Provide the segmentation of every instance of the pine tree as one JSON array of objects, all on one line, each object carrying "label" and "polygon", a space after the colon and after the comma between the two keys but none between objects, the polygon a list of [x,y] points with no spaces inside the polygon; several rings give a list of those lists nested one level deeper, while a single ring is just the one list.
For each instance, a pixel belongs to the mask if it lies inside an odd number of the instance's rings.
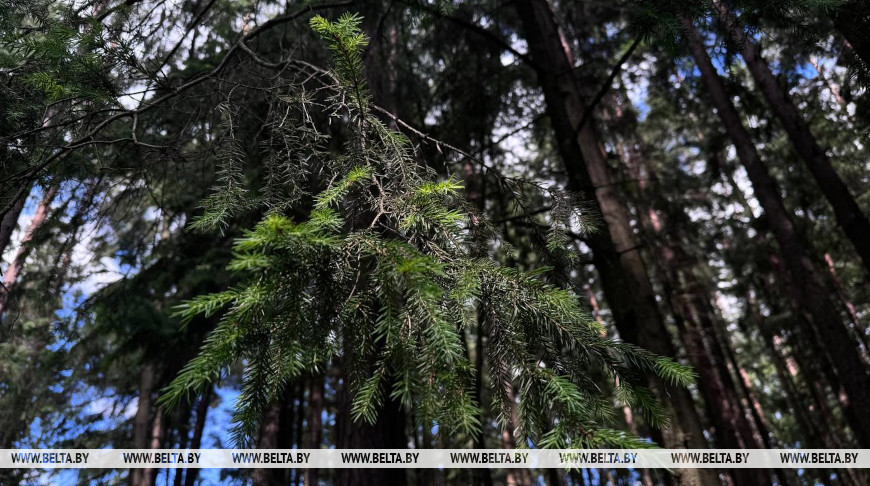
[{"label": "pine tree", "polygon": [[[315,16],[310,24],[332,52],[334,70],[317,73],[321,84],[316,91],[298,83],[274,101],[283,103],[282,120],[270,126],[273,137],[288,145],[298,164],[288,171],[287,160],[269,160],[267,186],[258,202],[268,208],[262,221],[235,243],[235,256],[228,269],[246,276],[240,284],[226,291],[192,299],[178,310],[185,320],[198,315],[220,315],[220,321],[199,352],[167,389],[160,401],[172,407],[209,386],[233,363],[243,361],[246,371],[234,420],[237,443],[246,445],[256,433],[260,419],[290,382],[340,359],[345,365],[353,392],[352,413],[355,420],[374,424],[384,403],[397,399],[420,424],[438,424],[441,433],[474,436],[481,426],[473,388],[474,368],[463,348],[462,330],[476,322],[476,308],[483,308],[494,395],[499,397],[500,423],[510,422],[510,389],[517,390],[518,442],[532,441],[540,447],[605,445],[644,447],[647,443],[599,425],[612,419],[612,407],[598,384],[589,379],[589,369],[599,369],[620,380],[613,396],[623,404],[640,408],[651,423],[661,426],[668,422],[661,405],[642,385],[650,372],[679,387],[690,383],[693,375],[686,367],[628,344],[601,337],[599,325],[591,320],[573,293],[544,282],[540,276],[547,268],[526,273],[468,253],[468,220],[456,179],[439,180],[415,158],[415,149],[403,135],[387,127],[377,116],[366,87],[361,55],[368,39],[359,31],[360,17],[347,14],[332,22]],[[238,172],[240,154],[233,149],[232,116],[228,110],[225,121],[223,185],[205,204],[205,214],[193,225],[199,228],[218,227],[250,202]],[[328,123],[346,123],[349,133],[338,147],[315,121],[314,112],[329,114]],[[312,174],[323,174],[330,183],[305,201],[300,181]],[[297,200],[281,200],[276,194],[300,194]],[[288,209],[305,217],[287,217]]]}]

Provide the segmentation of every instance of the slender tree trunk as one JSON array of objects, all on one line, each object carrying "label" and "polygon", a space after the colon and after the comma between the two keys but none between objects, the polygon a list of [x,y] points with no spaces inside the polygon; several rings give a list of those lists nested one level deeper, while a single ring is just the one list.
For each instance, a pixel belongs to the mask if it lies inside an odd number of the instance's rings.
[{"label": "slender tree trunk", "polygon": [[[600,314],[600,310],[597,299],[590,285],[584,286],[593,316],[598,323],[604,326],[604,322]],[[629,432],[635,436],[640,436],[639,429],[634,417],[633,413],[630,407],[624,406],[622,409],[625,422]],[[638,469],[641,476],[641,482],[643,486],[653,486],[653,479],[649,469]]]},{"label": "slender tree trunk", "polygon": [[[690,50],[708,90],[712,101],[736,149],[738,155],[748,174],[756,196],[765,212],[767,222],[778,244],[786,267],[793,281],[802,283],[799,288],[801,304],[807,309],[815,328],[815,339],[828,344],[824,348],[848,396],[847,409],[870,401],[870,379],[855,342],[839,317],[839,313],[827,294],[827,290],[797,233],[790,217],[782,202],[778,185],[768,172],[726,91],[724,84],[715,69],[705,48],[700,34],[687,17],[683,21]],[[870,415],[847,410],[847,415],[854,418],[853,427],[862,447],[870,445]]]},{"label": "slender tree trunk", "polygon": [[[804,439],[813,448],[835,448],[830,441],[824,445],[814,440],[824,435],[827,440],[835,428],[815,428],[827,407],[826,400],[824,406],[804,406],[806,402],[795,383],[795,378],[798,366],[792,361],[790,364],[776,333],[764,319],[753,296],[747,291],[748,318],[756,327],[764,339],[767,348],[772,358],[785,393],[786,402],[797,415],[799,424],[803,423]],[[794,318],[798,324],[799,334],[812,334],[812,325],[801,310],[797,289],[775,255],[771,255],[768,260],[775,275],[770,277],[772,285],[760,282],[759,287],[766,290],[766,302],[773,308],[772,314],[782,313],[768,291],[772,287],[780,288],[784,298],[788,301]],[[773,248],[773,243],[768,238],[769,229],[764,219],[755,219],[751,206],[729,170],[723,170],[722,174],[730,189],[731,193],[753,225],[758,229],[757,241],[760,247]],[[801,380],[810,382],[810,399],[818,401],[826,396],[821,380]],[[824,475],[824,471],[818,471],[825,485],[831,483]],[[787,473],[783,471],[777,471],[780,477],[784,482]],[[757,420],[758,424],[764,424],[762,413]],[[830,382],[834,388],[839,388],[838,382]],[[818,350],[815,355],[821,355],[822,351]],[[771,447],[766,441],[765,447]],[[752,395],[747,390],[747,397]],[[719,164],[724,167],[724,163]]]},{"label": "slender tree trunk", "polygon": [[[681,249],[665,245],[661,250],[662,266],[667,269],[668,295],[672,303],[675,318],[691,364],[699,374],[699,389],[709,412],[709,416],[715,427],[714,437],[721,447],[736,449],[759,448],[763,445],[757,442],[726,364],[725,358],[715,335],[715,317],[707,309],[703,301],[706,297],[695,279],[693,265],[686,262],[687,256]],[[738,485],[760,484],[770,484],[770,478],[765,471],[756,469],[741,469],[728,471]],[[679,287],[672,287],[674,281]]]},{"label": "slender tree trunk", "polygon": [[797,333],[790,329],[788,339],[778,343],[780,336],[774,336],[777,346],[788,344],[792,351],[791,355],[793,365],[790,370],[793,376],[797,376],[797,369],[801,372],[802,380],[807,383],[815,407],[819,412],[819,420],[830,433],[836,437],[836,442],[843,443],[841,435],[834,432],[843,428],[833,413],[828,397],[833,396],[835,401],[841,408],[848,424],[854,423],[860,419],[853,416],[857,412],[855,407],[849,407],[840,379],[834,369],[828,364],[830,360],[819,360],[818,356],[825,356],[824,344],[814,337],[813,325],[801,309],[801,297],[799,288],[792,280],[777,254],[771,253],[767,256],[771,267],[782,285],[785,296],[797,324]]},{"label": "slender tree trunk", "polygon": [[[149,430],[151,403],[151,395],[153,391],[156,372],[153,363],[147,363],[143,365],[140,377],[139,393],[137,405],[137,411],[134,418],[133,439],[133,447],[136,449],[147,449],[149,444]],[[147,476],[144,469],[135,468],[130,470],[130,484],[133,486],[148,486]]]},{"label": "slender tree trunk", "polygon": [[[629,148],[622,151],[623,158],[636,178],[641,192],[638,205],[641,223],[645,230],[655,238],[656,243],[650,250],[657,263],[656,268],[690,363],[699,374],[698,388],[708,409],[708,414],[715,427],[714,440],[722,448],[743,449],[764,447],[753,433],[752,425],[749,421],[728,368],[723,348],[728,343],[721,343],[717,338],[716,329],[718,318],[711,304],[710,285],[703,284],[697,276],[699,262],[682,248],[678,235],[667,234],[668,222],[664,214],[660,215],[649,206],[643,172],[645,168],[650,179],[656,179],[654,168],[647,165],[642,141],[626,143]],[[725,472],[739,485],[755,484],[760,485],[770,484],[770,477],[765,471],[757,469],[738,469]]]},{"label": "slender tree trunk", "polygon": [[[715,436],[725,448],[753,448],[768,447],[747,415],[750,411],[748,402],[744,403],[729,366],[732,356],[730,344],[719,333],[721,319],[713,303],[713,285],[705,278],[709,273],[703,263],[684,249],[679,231],[672,227],[663,211],[660,215],[648,203],[652,198],[647,189],[647,180],[659,180],[655,169],[650,163],[643,140],[624,140],[619,145],[621,158],[627,163],[641,193],[637,203],[639,218],[644,229],[655,238],[651,250],[674,318],[682,330],[680,334],[690,362],[700,375],[699,388],[717,430]],[[728,471],[739,484],[768,484],[771,478],[763,471],[758,470]],[[626,116],[615,103],[612,108],[617,124]]]},{"label": "slender tree trunk", "polygon": [[[737,44],[751,74],[760,90],[787,133],[798,153],[805,163],[823,194],[833,208],[837,221],[857,251],[867,272],[870,273],[870,222],[831,163],[825,151],[818,143],[807,124],[785,90],[779,83],[762,57],[760,47],[747,35],[736,17],[721,0],[712,0],[713,10],[718,17],[719,21],[733,42]],[[862,36],[867,38],[867,31]]]},{"label": "slender tree trunk", "polygon": [[[313,376],[311,380],[308,410],[308,441],[307,448],[316,449],[321,448],[323,432],[322,425],[322,415],[324,408],[324,383],[325,377],[321,376]],[[305,484],[311,486],[317,485],[319,477],[319,470],[311,468],[305,470]]]},{"label": "slender tree trunk", "polygon": [[[813,448],[844,448],[837,432],[841,427],[834,425],[827,399],[827,391],[823,385],[827,381],[835,391],[840,389],[839,381],[829,367],[822,365],[829,373],[825,381],[818,375],[813,363],[807,363],[803,356],[822,356],[823,352],[816,342],[813,350],[806,350],[798,357],[799,365],[786,353],[783,342],[762,315],[754,298],[747,294],[750,321],[754,323],[764,339],[786,393],[786,401],[803,421],[804,440]],[[766,302],[772,309],[772,313],[783,315],[769,289],[777,288],[788,303],[800,335],[809,335],[813,333],[811,323],[801,309],[797,288],[775,254],[770,253],[766,261],[775,275],[770,276],[770,281],[757,284],[764,292]],[[755,219],[752,208],[729,170],[724,170],[722,174],[730,189],[731,193],[758,232],[757,240],[760,247],[772,250],[774,244],[768,238],[769,229],[764,218]],[[796,380],[808,384],[808,397],[812,404],[805,407],[806,401],[796,384]],[[830,480],[821,469],[818,474],[824,484],[829,486]],[[804,371],[804,378],[797,378],[798,367]],[[824,443],[815,440],[824,437]]]},{"label": "slender tree trunk", "polygon": [[[509,413],[510,421],[507,428],[502,431],[501,438],[502,448],[508,450],[515,449],[516,445],[514,435],[519,423],[518,415],[514,401],[515,397],[512,385],[508,384],[505,392],[510,403],[510,409]],[[509,486],[532,486],[532,477],[529,469],[523,468],[521,469],[508,469],[506,476],[506,484]]]},{"label": "slender tree trunk", "polygon": [[[306,415],[306,403],[309,407],[311,402],[306,402],[306,381],[299,380],[298,391],[298,399],[294,413],[295,423],[293,428],[294,436],[292,445],[288,447],[302,448],[305,440],[304,431]],[[288,484],[291,472],[296,485],[301,485],[303,480],[302,470],[298,468],[295,468],[286,470],[285,480],[284,484]],[[292,401],[288,404],[292,407],[293,403]]]},{"label": "slender tree trunk", "polygon": [[[606,160],[596,133],[590,122],[579,126],[585,110],[572,56],[547,0],[515,0],[514,4],[520,16],[531,53],[538,67],[538,78],[543,91],[558,147],[569,178],[569,188],[580,193],[595,187],[595,201],[603,217],[605,228],[588,239],[587,243],[593,251],[594,263],[602,279],[602,285],[620,335],[626,341],[636,343],[660,355],[674,357],[676,353],[658,308],[653,290],[632,229],[626,208],[619,198],[611,181]],[[672,426],[654,437],[669,448],[690,447],[702,448],[707,446],[700,420],[688,390],[678,389],[665,390],[663,383],[654,379],[652,386],[673,418]],[[684,484],[719,484],[715,471],[696,469],[681,471],[680,478]]]},{"label": "slender tree trunk", "polygon": [[[264,415],[260,425],[260,430],[256,445],[257,449],[275,449],[279,448],[279,444],[281,432],[281,420],[282,410],[285,405],[283,402],[278,402],[269,407]],[[252,477],[252,482],[253,486],[274,486],[285,484],[283,476],[283,471],[279,469],[273,469],[262,468],[254,470]]]},{"label": "slender tree trunk", "polygon": [[[194,432],[191,443],[191,449],[200,449],[207,416],[210,405],[212,393],[212,387],[208,387],[201,397],[196,409],[196,422],[194,428]],[[198,468],[190,468],[185,470],[184,486],[194,486],[199,470]]]},{"label": "slender tree trunk", "polygon": [[[160,449],[162,444],[165,425],[164,421],[165,417],[162,408],[158,407],[156,410],[152,424],[149,443],[149,449]],[[152,468],[142,469],[142,478],[143,484],[152,485],[156,483],[157,476],[160,470]]]},{"label": "slender tree trunk", "polygon": [[[767,353],[771,358],[783,391],[786,404],[795,416],[802,440],[811,448],[837,448],[833,443],[828,441],[829,435],[818,428],[818,424],[810,415],[814,413],[813,407],[806,407],[803,395],[799,392],[787,365],[787,361],[780,347],[776,345],[773,331],[759,309],[754,294],[747,289],[744,296],[747,312],[747,318],[758,331],[764,342]],[[823,470],[818,472],[825,485],[829,484],[830,471]],[[789,476],[792,481],[799,483],[793,472]]]},{"label": "slender tree trunk", "polygon": [[[301,446],[302,440],[304,414],[302,410],[305,402],[305,380],[300,378],[285,388],[283,396],[280,402],[280,408],[278,420],[278,432],[274,442],[276,449],[288,449]],[[272,469],[270,479],[272,485],[294,485],[291,480],[300,480],[297,469],[283,468],[281,469]]]},{"label": "slender tree trunk", "polygon": [[[481,426],[480,430],[474,438],[474,447],[480,449],[486,449],[486,422],[484,408],[482,401],[482,394],[485,362],[484,345],[484,325],[485,319],[482,315],[483,309],[478,307],[476,335],[474,345],[475,379],[474,390],[475,394],[474,398],[480,406],[481,412],[480,420]],[[483,486],[493,486],[493,481],[490,469],[474,469],[473,472],[476,484]]]},{"label": "slender tree trunk", "polygon": [[[45,221],[48,215],[51,204],[58,192],[58,187],[56,184],[47,188],[41,201],[23,237],[17,252],[13,261],[6,270],[3,276],[2,286],[0,286],[0,318],[2,318],[8,304],[9,295],[23,268],[27,257],[32,249],[30,245],[34,235],[39,229]],[[6,333],[4,329],[0,336],[5,337]]]}]

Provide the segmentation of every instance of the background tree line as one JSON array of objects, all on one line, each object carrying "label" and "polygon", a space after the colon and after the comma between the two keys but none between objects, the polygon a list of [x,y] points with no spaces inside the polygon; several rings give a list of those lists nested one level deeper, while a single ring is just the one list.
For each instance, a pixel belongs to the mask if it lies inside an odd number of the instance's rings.
[{"label": "background tree line", "polygon": [[[647,446],[706,448],[870,448],[867,313],[870,248],[867,86],[870,80],[870,7],[859,0],[645,0],[612,2],[353,0],[333,2],[0,0],[0,252],[4,257],[0,307],[0,447],[331,447],[357,448]],[[63,472],[2,471],[7,482],[174,484],[602,484],[865,484],[864,472],[826,470],[542,471],[510,470],[319,470],[205,471],[179,469]]]}]

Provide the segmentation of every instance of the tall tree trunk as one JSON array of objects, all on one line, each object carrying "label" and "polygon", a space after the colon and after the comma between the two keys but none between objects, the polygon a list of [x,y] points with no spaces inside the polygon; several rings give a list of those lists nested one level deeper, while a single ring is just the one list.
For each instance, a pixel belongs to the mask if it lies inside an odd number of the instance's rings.
[{"label": "tall tree trunk", "polygon": [[840,379],[827,359],[819,360],[819,356],[825,356],[824,344],[814,337],[813,325],[807,316],[801,311],[801,297],[799,288],[792,280],[778,256],[772,252],[767,256],[771,267],[782,285],[785,296],[797,324],[797,330],[789,329],[788,339],[782,339],[778,336],[773,336],[777,346],[788,345],[792,351],[790,356],[794,365],[791,369],[792,376],[797,376],[797,369],[801,371],[801,380],[807,383],[815,407],[818,411],[819,422],[836,437],[837,443],[843,443],[840,435],[833,431],[844,429],[835,416],[828,397],[833,396],[836,403],[842,409],[846,422],[850,424],[860,419],[851,416],[857,413],[855,407],[849,407]]},{"label": "tall tree trunk", "polygon": [[[798,366],[792,361],[790,365],[777,333],[765,320],[753,296],[747,290],[747,312],[749,320],[763,337],[768,351],[773,361],[784,390],[786,401],[798,417],[798,421],[804,433],[803,440],[815,448],[835,448],[830,441],[823,444],[815,440],[824,435],[829,439],[836,428],[830,427],[816,428],[827,408],[826,395],[822,381],[805,379],[811,388],[809,398],[818,401],[820,397],[824,402],[824,406],[814,405],[805,406],[806,401],[799,391],[795,381]],[[801,310],[797,289],[775,255],[771,255],[762,265],[768,260],[775,275],[768,276],[772,285],[763,282],[757,285],[765,291],[767,305],[771,307],[773,314],[782,314],[768,289],[775,287],[780,289],[784,299],[788,301],[800,334],[812,334],[812,326],[807,317]],[[743,212],[758,231],[756,239],[761,248],[773,248],[773,244],[768,237],[769,229],[764,219],[755,218],[750,204],[736,182],[731,171],[726,169],[721,172],[724,179]],[[762,413],[757,411],[757,423],[761,426],[764,422]],[[830,480],[824,476],[824,471],[818,471],[825,485],[829,484]],[[784,471],[777,471],[778,476],[784,481],[788,473]],[[835,389],[839,388],[838,382],[830,382]],[[719,166],[725,168],[724,160],[720,160]],[[715,157],[722,157],[721,150]],[[822,355],[820,349],[814,355]],[[772,447],[767,441],[764,447]],[[744,333],[748,335],[748,330],[744,328]],[[750,391],[745,394],[751,398]]]},{"label": "tall tree trunk", "polygon": [[[305,439],[304,430],[306,415],[305,407],[311,404],[306,402],[306,381],[299,380],[296,406],[293,417],[287,417],[287,419],[295,419],[295,423],[293,427],[293,444],[285,447],[289,447],[303,448]],[[296,485],[301,485],[303,480],[302,470],[298,468],[286,469],[284,484],[288,484],[292,473],[293,479]],[[293,404],[291,400],[290,404],[291,408]]]},{"label": "tall tree trunk", "polygon": [[[322,415],[324,408],[324,384],[325,376],[311,376],[308,409],[308,432],[306,448],[317,449],[321,448],[323,434],[322,421]],[[313,468],[305,469],[305,485],[316,486],[319,478],[319,471]]]},{"label": "tall tree trunk", "polygon": [[[725,89],[724,84],[713,66],[700,34],[688,18],[683,18],[688,44],[717,112],[723,123],[747,172],[756,196],[765,213],[766,219],[778,244],[785,265],[793,281],[800,282],[799,292],[801,304],[805,307],[814,325],[815,339],[827,344],[824,349],[848,396],[846,408],[851,409],[870,400],[870,379],[855,342],[841,320],[837,309],[829,298],[825,285],[799,237],[781,198],[778,185],[768,172]],[[870,445],[870,415],[847,410],[847,416],[854,418],[852,425],[862,447]]]},{"label": "tall tree trunk", "polygon": [[[719,318],[711,303],[711,285],[703,282],[698,276],[700,262],[682,247],[679,235],[666,231],[670,226],[664,213],[660,215],[649,205],[644,173],[652,180],[657,179],[655,169],[647,163],[643,141],[624,142],[627,147],[621,154],[636,178],[641,192],[637,206],[642,226],[657,241],[651,248],[657,271],[690,363],[699,374],[698,388],[704,400],[709,416],[715,427],[714,440],[721,448],[742,449],[760,448],[764,445],[759,441],[747,416],[726,361],[725,343],[719,341],[716,329]],[[765,471],[758,469],[736,469],[725,472],[739,485],[769,484],[771,479]]]},{"label": "tall tree trunk", "polygon": [[[147,449],[149,445],[149,427],[151,411],[151,395],[153,391],[156,373],[155,366],[151,363],[147,363],[143,365],[140,377],[139,394],[137,404],[137,411],[134,418],[133,437],[133,447],[136,449]],[[145,469],[131,469],[130,476],[130,484],[133,486],[148,486],[147,475],[145,475]]]},{"label": "tall tree trunk", "polygon": [[[212,388],[210,385],[202,395],[196,409],[196,420],[190,449],[199,449],[202,443],[202,439],[212,395]],[[184,486],[194,486],[199,470],[198,468],[189,468],[185,470]]]},{"label": "tall tree trunk", "polygon": [[[775,337],[770,325],[761,313],[754,295],[751,291],[747,290],[744,296],[747,312],[747,318],[758,331],[764,342],[767,353],[771,358],[783,391],[786,404],[795,416],[802,440],[811,448],[838,448],[830,439],[829,433],[819,428],[818,421],[810,416],[818,411],[811,407],[807,407],[803,396],[798,390],[787,364],[787,360],[780,346],[777,346]],[[830,471],[823,470],[818,472],[825,485],[830,484]]]},{"label": "tall tree trunk", "polygon": [[[277,449],[282,435],[282,413],[285,406],[284,401],[279,401],[268,408],[261,421],[259,434],[256,445],[257,449]],[[286,484],[282,469],[261,468],[254,470],[252,477],[252,482],[253,486],[275,486]]]},{"label": "tall tree trunk", "polygon": [[[482,399],[485,360],[484,347],[484,324],[485,320],[482,314],[484,308],[477,308],[477,324],[473,349],[474,351],[475,374],[474,393],[474,398],[480,406],[481,413],[479,418],[481,425],[480,430],[474,438],[474,447],[480,449],[486,449],[486,434],[487,432],[485,414]],[[474,469],[472,472],[474,477],[475,483],[480,486],[493,486],[492,475],[490,469]]]},{"label": "tall tree trunk", "polygon": [[[345,375],[341,386],[338,391],[338,409],[335,430],[336,448],[367,449],[404,449],[409,447],[405,429],[406,415],[404,408],[394,400],[388,399],[381,410],[375,425],[369,425],[363,422],[354,422],[351,415],[352,396],[348,386],[347,374]],[[337,469],[335,486],[373,486],[388,485],[403,486],[407,484],[406,469],[380,468],[376,469]]]},{"label": "tall tree trunk", "polygon": [[[666,270],[666,285],[676,321],[690,362],[699,374],[699,389],[709,412],[709,416],[715,427],[714,437],[720,447],[736,449],[759,448],[763,445],[757,442],[726,364],[724,354],[715,335],[715,317],[703,301],[707,296],[695,278],[693,264],[681,248],[664,245],[658,253]],[[770,479],[765,471],[756,469],[740,469],[727,472],[734,478],[735,484],[770,484]]]},{"label": "tall tree trunk", "polygon": [[[153,450],[161,448],[165,426],[164,420],[165,416],[162,408],[158,407],[155,412],[152,423],[149,441],[149,448]],[[154,485],[156,481],[160,469],[150,468],[144,468],[142,471],[142,478],[143,484]]]},{"label": "tall tree trunk", "polygon": [[[598,323],[604,326],[604,322],[600,314],[600,310],[597,299],[590,285],[584,286],[593,316]],[[624,420],[629,432],[635,436],[640,435],[638,426],[634,418],[633,412],[630,407],[624,406],[622,408]],[[640,469],[641,482],[643,486],[653,486],[654,483],[650,469]]]},{"label": "tall tree trunk", "polygon": [[[826,365],[827,361],[820,363],[813,357],[826,356],[822,343],[812,337],[815,332],[810,317],[802,310],[800,290],[782,264],[781,260],[774,249],[774,243],[769,240],[767,234],[771,231],[764,217],[756,219],[753,214],[751,205],[739,188],[732,174],[726,170],[723,175],[731,190],[744,212],[759,230],[757,238],[760,247],[769,249],[766,261],[775,276],[772,280],[774,284],[768,287],[764,284],[759,285],[760,289],[778,288],[782,297],[787,303],[795,323],[795,328],[790,329],[795,358],[799,363],[798,367],[808,376],[814,376],[803,381],[808,382],[812,397],[825,406],[817,405],[817,410],[827,410],[827,390],[825,385],[829,385],[835,396],[840,397],[842,387],[838,378],[831,366]],[[765,300],[771,305],[776,305],[769,295]],[[830,414],[824,418],[830,424]]]},{"label": "tall tree trunk", "polygon": [[[644,229],[654,237],[656,242],[650,249],[656,262],[660,278],[690,363],[699,373],[698,389],[703,397],[711,420],[716,428],[714,436],[720,447],[728,449],[752,449],[764,447],[754,430],[728,367],[728,343],[719,340],[717,329],[720,319],[712,303],[712,284],[705,281],[701,262],[684,248],[678,231],[665,231],[672,227],[665,213],[659,214],[647,203],[653,198],[647,191],[646,179],[657,180],[656,170],[650,163],[642,140],[630,140],[620,144],[622,157],[637,180],[641,193],[637,204],[640,220]],[[770,484],[770,476],[761,469],[739,469],[725,472],[738,484]],[[619,111],[614,110],[617,117],[626,116]]]},{"label": "tall tree trunk", "polygon": [[[2,318],[8,304],[9,295],[23,268],[27,257],[32,249],[30,245],[34,235],[39,229],[45,221],[48,215],[51,204],[58,192],[58,185],[54,184],[47,188],[27,229],[23,237],[15,257],[3,275],[3,281],[0,287],[0,318]],[[6,332],[5,327],[0,334],[0,341],[5,338]]]},{"label": "tall tree trunk", "polygon": [[[605,228],[589,237],[587,243],[592,250],[594,263],[601,277],[603,289],[620,335],[626,341],[636,343],[660,355],[674,357],[676,353],[658,308],[652,286],[631,227],[628,212],[616,193],[598,137],[591,123],[579,124],[585,110],[580,87],[574,69],[574,60],[547,0],[515,0],[514,4],[520,16],[532,56],[538,68],[538,76],[544,95],[550,120],[553,126],[559,151],[568,174],[569,188],[577,192],[588,191],[594,187],[595,202],[603,217]],[[654,379],[652,386],[673,418],[672,425],[654,437],[669,448],[687,447],[702,448],[707,446],[700,420],[688,390],[678,389],[666,390],[663,383]],[[715,471],[695,469],[682,471],[680,477],[683,484],[719,484]]]},{"label": "tall tree trunk", "polygon": [[[515,449],[516,445],[514,435],[519,423],[518,415],[515,403],[515,396],[512,384],[506,384],[506,388],[505,393],[510,404],[509,419],[508,427],[501,431],[501,438],[502,448],[508,450]],[[507,486],[532,486],[532,479],[530,470],[526,468],[519,468],[517,469],[508,469],[506,472],[506,482]]]},{"label": "tall tree trunk", "polygon": [[837,221],[855,248],[866,270],[870,274],[870,221],[862,211],[846,185],[833,167],[825,151],[818,143],[805,120],[784,89],[770,70],[768,64],[762,56],[760,47],[746,33],[731,10],[720,0],[712,0],[713,9],[723,27],[731,39],[738,47],[756,84],[782,125],[800,156],[804,161],[824,196],[832,206]]}]

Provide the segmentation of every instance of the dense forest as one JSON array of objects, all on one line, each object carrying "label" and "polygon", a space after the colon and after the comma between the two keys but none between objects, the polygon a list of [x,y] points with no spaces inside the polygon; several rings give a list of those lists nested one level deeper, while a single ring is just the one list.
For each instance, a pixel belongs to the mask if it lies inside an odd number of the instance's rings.
[{"label": "dense forest", "polygon": [[[870,2],[855,0],[0,0],[0,448],[356,448],[870,448],[870,338],[866,326],[870,316]],[[862,485],[870,478],[860,469],[604,469],[224,469],[0,469],[0,484],[497,485]]]}]

